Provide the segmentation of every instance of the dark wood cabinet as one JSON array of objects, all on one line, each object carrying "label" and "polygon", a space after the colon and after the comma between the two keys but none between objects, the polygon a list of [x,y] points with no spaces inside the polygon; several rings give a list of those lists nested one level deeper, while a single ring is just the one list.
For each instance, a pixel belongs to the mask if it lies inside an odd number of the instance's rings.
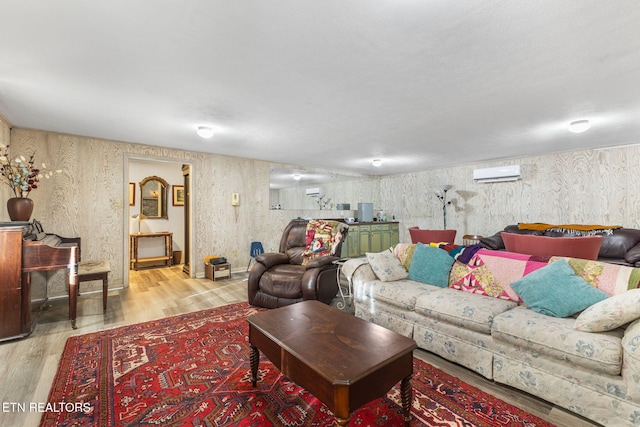
[{"label": "dark wood cabinet", "polygon": [[17,337],[30,332],[31,324],[31,318],[30,295],[23,295],[23,293],[29,294],[28,289],[23,289],[21,278],[22,254],[22,243],[24,226],[2,226],[0,232],[0,340],[8,338]]},{"label": "dark wood cabinet", "polygon": [[77,296],[77,265],[79,256],[80,238],[65,238],[54,234],[34,233],[30,222],[0,223],[0,341],[28,336],[33,330],[37,320],[36,315],[46,301],[46,281],[44,285],[43,294],[32,299],[32,287],[31,274],[55,270],[68,269],[69,313],[71,324],[75,328]]}]

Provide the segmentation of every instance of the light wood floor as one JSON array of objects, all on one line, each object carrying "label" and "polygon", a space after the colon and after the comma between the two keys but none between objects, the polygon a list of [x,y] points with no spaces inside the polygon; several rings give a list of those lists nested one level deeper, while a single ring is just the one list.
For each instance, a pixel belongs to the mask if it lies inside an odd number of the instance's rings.
[{"label": "light wood floor", "polygon": [[[42,313],[34,333],[25,339],[0,343],[0,401],[3,405],[0,409],[0,426],[38,426],[40,413],[27,411],[30,403],[46,402],[67,337],[110,328],[223,305],[236,302],[246,301],[247,274],[243,272],[234,272],[231,279],[212,281],[205,279],[189,279],[181,270],[181,265],[169,268],[150,269],[130,272],[130,285],[127,289],[110,291],[108,299],[108,308],[106,314],[102,313],[101,293],[80,295],[78,305],[77,330],[72,330],[68,320],[67,299],[50,301],[51,307]],[[475,373],[422,350],[417,350],[416,356],[469,383],[558,426],[577,427],[592,427],[597,425],[538,399],[511,388],[494,383]],[[11,410],[19,404],[26,404],[27,412]]]}]

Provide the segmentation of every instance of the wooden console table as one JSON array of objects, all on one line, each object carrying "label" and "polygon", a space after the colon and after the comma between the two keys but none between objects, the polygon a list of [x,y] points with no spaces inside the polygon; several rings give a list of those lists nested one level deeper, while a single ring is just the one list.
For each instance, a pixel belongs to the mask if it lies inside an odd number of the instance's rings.
[{"label": "wooden console table", "polygon": [[[142,233],[130,234],[129,244],[130,260],[130,269],[138,270],[139,265],[140,263],[164,261],[166,266],[172,266],[172,232],[144,232]],[[165,255],[161,256],[140,258],[138,256],[138,242],[140,238],[157,238],[159,237],[164,237],[165,241]]]}]

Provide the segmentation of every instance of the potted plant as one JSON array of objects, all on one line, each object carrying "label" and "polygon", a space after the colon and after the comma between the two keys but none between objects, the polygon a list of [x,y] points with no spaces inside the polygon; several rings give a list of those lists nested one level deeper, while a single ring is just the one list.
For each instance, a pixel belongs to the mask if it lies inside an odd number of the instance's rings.
[{"label": "potted plant", "polygon": [[[19,155],[12,159],[9,154],[9,145],[0,144],[0,180],[10,187],[13,192],[14,196],[7,201],[7,207],[9,215],[12,221],[28,221],[33,210],[33,201],[28,197],[31,191],[38,188],[38,184],[41,178],[49,178],[55,173],[52,171],[42,173],[46,166],[43,162],[41,169],[35,166],[35,153],[31,154],[28,158],[23,155]],[[62,171],[56,171],[57,174]]]}]

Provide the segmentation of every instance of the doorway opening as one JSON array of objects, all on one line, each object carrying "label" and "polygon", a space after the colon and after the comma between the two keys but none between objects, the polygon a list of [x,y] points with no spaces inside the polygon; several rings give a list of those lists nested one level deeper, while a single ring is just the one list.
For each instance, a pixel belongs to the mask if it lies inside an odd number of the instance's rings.
[{"label": "doorway opening", "polygon": [[[181,159],[125,154],[125,179],[128,203],[123,203],[124,215],[124,270],[124,286],[128,287],[131,269],[163,267],[178,264],[184,264],[183,271],[191,277],[191,255],[193,246],[191,197],[186,197],[186,189],[191,187],[191,174],[184,175],[183,168],[192,171],[193,165],[185,162]],[[148,215],[156,205],[157,215]],[[146,183],[155,183],[158,188],[154,188]],[[140,183],[145,183],[142,189]]]}]

